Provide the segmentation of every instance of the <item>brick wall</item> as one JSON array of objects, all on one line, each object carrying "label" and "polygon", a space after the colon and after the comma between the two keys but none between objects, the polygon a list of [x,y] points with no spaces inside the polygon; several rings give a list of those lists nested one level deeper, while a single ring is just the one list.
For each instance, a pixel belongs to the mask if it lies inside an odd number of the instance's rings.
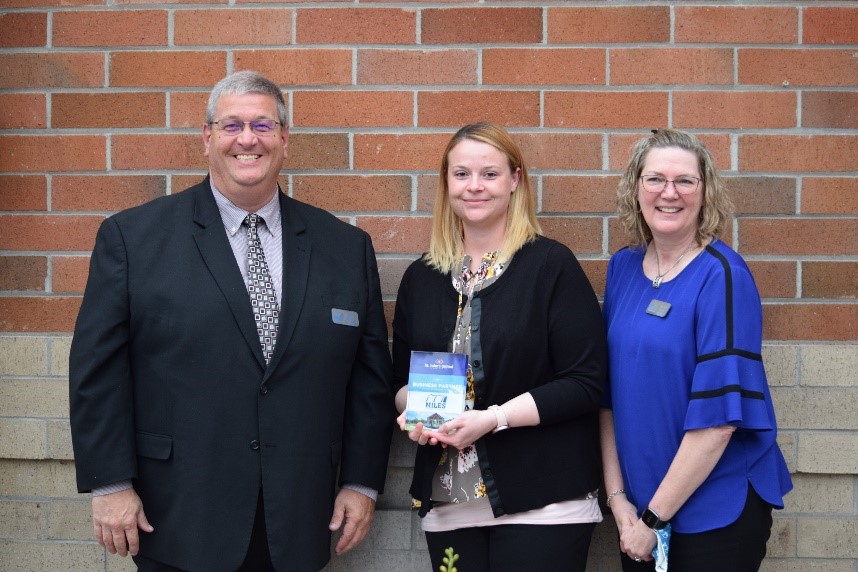
[{"label": "brick wall", "polygon": [[[291,196],[328,208],[374,236],[389,315],[402,269],[425,248],[439,156],[451,132],[466,122],[485,117],[506,125],[523,147],[539,196],[540,218],[547,233],[572,247],[600,294],[608,255],[624,243],[614,216],[613,192],[632,142],[655,126],[676,126],[700,134],[727,175],[739,210],[725,237],[749,260],[764,299],[765,356],[781,428],[781,442],[797,487],[777,514],[764,570],[856,572],[858,563],[858,250],[858,7],[854,2],[761,0],[688,3],[653,0],[558,2],[461,1],[233,2],[130,0],[2,0],[0,16],[0,343],[0,570],[129,570],[129,561],[108,556],[91,540],[87,497],[76,495],[67,417],[67,353],[96,228],[108,213],[186,188],[206,173],[200,135],[205,95],[217,80],[232,70],[257,69],[287,88],[293,138],[282,184]],[[417,520],[406,509],[411,445],[397,436],[388,485],[372,536],[360,551],[334,561],[330,569],[429,569]],[[617,569],[611,518],[597,531],[590,570]]]}]

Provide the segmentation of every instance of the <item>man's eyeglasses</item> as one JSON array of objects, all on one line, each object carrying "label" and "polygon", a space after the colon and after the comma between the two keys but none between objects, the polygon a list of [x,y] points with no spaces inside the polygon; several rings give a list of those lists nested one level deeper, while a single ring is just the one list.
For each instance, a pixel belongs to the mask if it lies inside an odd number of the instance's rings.
[{"label": "man's eyeglasses", "polygon": [[228,135],[234,136],[240,134],[244,129],[244,125],[250,125],[251,131],[258,136],[266,136],[271,134],[281,122],[269,119],[260,119],[249,121],[243,121],[228,118],[210,123]]},{"label": "man's eyeglasses", "polygon": [[670,181],[661,175],[641,175],[640,179],[645,190],[652,193],[660,193],[664,191],[669,183],[673,183],[675,189],[678,193],[683,195],[692,194],[698,189],[701,179],[689,176],[682,176]]}]

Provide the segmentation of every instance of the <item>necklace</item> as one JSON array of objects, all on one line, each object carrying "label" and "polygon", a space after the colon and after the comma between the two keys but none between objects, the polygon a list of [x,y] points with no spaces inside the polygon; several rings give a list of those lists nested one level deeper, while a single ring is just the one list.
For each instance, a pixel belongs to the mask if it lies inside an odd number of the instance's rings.
[{"label": "necklace", "polygon": [[695,245],[695,241],[692,241],[685,249],[673,264],[663,273],[661,273],[659,256],[657,250],[654,245],[654,249],[657,266],[657,275],[652,281],[652,286],[657,289],[659,288],[664,277],[671,272],[691,249]]}]

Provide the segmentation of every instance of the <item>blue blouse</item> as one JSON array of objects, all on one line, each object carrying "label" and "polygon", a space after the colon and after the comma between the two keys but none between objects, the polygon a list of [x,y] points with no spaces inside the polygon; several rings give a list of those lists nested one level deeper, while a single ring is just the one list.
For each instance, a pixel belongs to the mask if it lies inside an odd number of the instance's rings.
[{"label": "blue blouse", "polygon": [[[716,467],[671,520],[674,532],[695,533],[726,526],[736,521],[746,502],[748,482],[767,503],[783,509],[783,496],[793,487],[785,461],[776,441],[776,421],[761,356],[762,334],[762,309],[756,285],[743,259],[723,242],[714,239],[679,275],[655,289],[641,269],[645,250],[625,248],[614,255],[609,262],[603,312],[608,332],[609,366],[609,391],[605,393],[604,406],[613,410],[618,455],[627,496],[640,511],[645,509],[668,470],[686,431],[730,424],[737,427]],[[671,305],[663,317],[646,311],[654,299]]]}]

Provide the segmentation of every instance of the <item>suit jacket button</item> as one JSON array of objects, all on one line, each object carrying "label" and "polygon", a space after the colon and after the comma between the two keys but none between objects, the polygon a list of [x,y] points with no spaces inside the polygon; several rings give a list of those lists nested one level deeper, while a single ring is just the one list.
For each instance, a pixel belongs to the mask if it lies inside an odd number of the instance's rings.
[{"label": "suit jacket button", "polygon": [[268,385],[262,385],[259,390],[262,395],[266,395],[267,394],[269,390],[267,386]]},{"label": "suit jacket button", "polygon": [[260,445],[259,441],[257,440],[252,440],[250,443],[250,448],[255,451],[259,449]]}]

